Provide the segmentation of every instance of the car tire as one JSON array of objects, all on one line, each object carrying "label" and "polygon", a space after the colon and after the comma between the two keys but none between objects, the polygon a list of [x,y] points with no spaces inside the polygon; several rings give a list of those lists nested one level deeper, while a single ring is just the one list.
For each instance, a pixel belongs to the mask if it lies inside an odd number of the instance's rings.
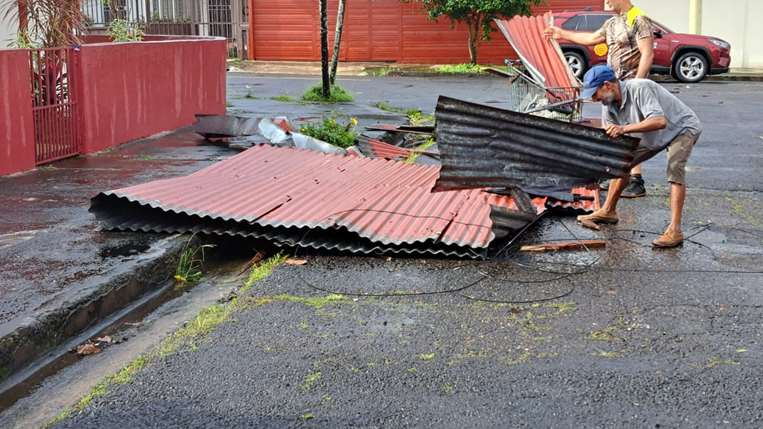
[{"label": "car tire", "polygon": [[581,79],[587,70],[587,61],[583,55],[576,51],[564,51],[564,55],[568,65],[573,74],[579,79]]},{"label": "car tire", "polygon": [[695,83],[704,79],[708,73],[709,69],[709,65],[704,55],[698,52],[688,52],[678,57],[673,66],[673,74],[675,78],[682,82],[689,83]]}]

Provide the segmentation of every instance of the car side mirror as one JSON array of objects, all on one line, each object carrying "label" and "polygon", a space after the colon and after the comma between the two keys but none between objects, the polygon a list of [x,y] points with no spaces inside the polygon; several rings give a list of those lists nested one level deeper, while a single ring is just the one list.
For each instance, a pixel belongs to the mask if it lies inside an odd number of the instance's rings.
[{"label": "car side mirror", "polygon": [[663,38],[663,34],[661,30],[658,29],[653,32],[655,38],[659,39]]}]

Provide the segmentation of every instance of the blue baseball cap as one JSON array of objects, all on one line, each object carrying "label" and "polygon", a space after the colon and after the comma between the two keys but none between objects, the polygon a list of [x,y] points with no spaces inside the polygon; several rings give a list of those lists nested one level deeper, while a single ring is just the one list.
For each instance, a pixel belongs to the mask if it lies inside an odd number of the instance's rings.
[{"label": "blue baseball cap", "polygon": [[612,68],[606,65],[597,65],[588,70],[583,79],[583,89],[580,96],[581,99],[590,99],[605,82],[615,81],[617,78]]}]

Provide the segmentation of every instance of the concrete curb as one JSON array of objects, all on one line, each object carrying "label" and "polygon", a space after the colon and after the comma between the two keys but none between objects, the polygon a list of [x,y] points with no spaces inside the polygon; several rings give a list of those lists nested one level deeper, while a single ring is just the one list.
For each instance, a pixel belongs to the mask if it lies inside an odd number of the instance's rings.
[{"label": "concrete curb", "polygon": [[147,251],[108,275],[80,288],[81,292],[73,297],[61,298],[59,302],[54,298],[51,302],[46,304],[47,308],[34,317],[25,319],[0,338],[0,384],[47,354],[73,337],[125,307],[138,298],[165,286],[174,274],[178,258],[188,239],[178,235],[155,241]]}]

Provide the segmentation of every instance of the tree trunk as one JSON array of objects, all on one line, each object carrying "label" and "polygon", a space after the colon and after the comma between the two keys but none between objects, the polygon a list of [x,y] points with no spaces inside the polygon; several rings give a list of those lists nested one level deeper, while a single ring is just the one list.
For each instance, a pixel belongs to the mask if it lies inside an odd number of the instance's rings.
[{"label": "tree trunk", "polygon": [[331,86],[335,84],[338,63],[338,59],[340,51],[340,46],[344,22],[345,6],[346,0],[339,0],[336,24],[335,35],[332,58],[331,62],[330,77]]},{"label": "tree trunk", "polygon": [[322,98],[329,98],[330,94],[329,62],[328,51],[328,29],[327,0],[319,0],[320,26],[321,52],[322,84]]},{"label": "tree trunk", "polygon": [[467,23],[468,33],[468,47],[470,59],[470,64],[476,65],[478,58],[478,44],[480,33],[480,20],[478,16],[472,15]]}]

